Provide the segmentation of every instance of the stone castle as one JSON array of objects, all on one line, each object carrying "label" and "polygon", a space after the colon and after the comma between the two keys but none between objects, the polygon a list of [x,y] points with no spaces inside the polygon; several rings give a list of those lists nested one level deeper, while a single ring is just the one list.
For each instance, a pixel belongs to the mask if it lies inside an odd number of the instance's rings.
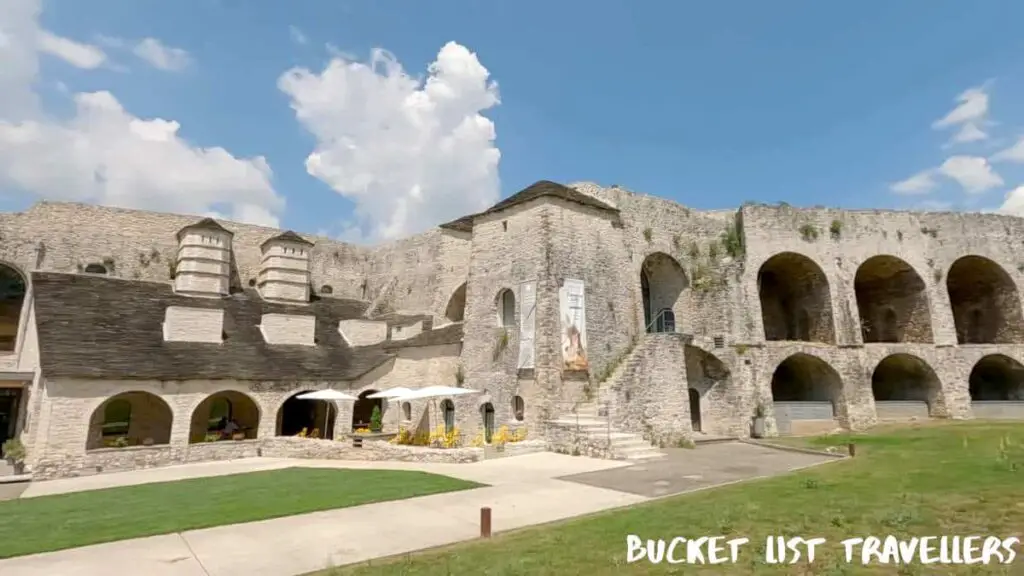
[{"label": "stone castle", "polygon": [[[44,201],[21,213],[1,214],[0,439],[19,438],[27,449],[26,464],[36,478],[276,452],[273,440],[315,428],[328,437],[368,425],[374,406],[383,409],[385,430],[429,422],[430,401],[390,403],[365,396],[391,387],[461,386],[482,392],[439,401],[445,425],[471,435],[501,427],[524,428],[550,448],[621,458],[656,457],[657,448],[712,437],[748,437],[754,415],[762,415],[767,435],[867,428],[880,420],[926,418],[1024,418],[1024,321],[1018,284],[1024,277],[1024,219],[1002,215],[813,209],[748,204],[734,211],[696,211],[666,200],[588,183],[566,186],[542,180],[491,207],[413,237],[370,248],[212,219]],[[331,405],[295,401],[296,393],[333,387],[361,398]],[[226,419],[237,421],[245,442],[208,442]]]}]

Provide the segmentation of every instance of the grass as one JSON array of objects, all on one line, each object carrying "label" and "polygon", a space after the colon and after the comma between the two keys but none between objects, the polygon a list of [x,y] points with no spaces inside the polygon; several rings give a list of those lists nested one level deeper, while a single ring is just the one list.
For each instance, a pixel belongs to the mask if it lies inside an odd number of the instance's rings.
[{"label": "grass", "polygon": [[476,483],[420,472],[404,471],[290,468],[286,469],[115,488],[0,502],[0,558],[4,558],[113,541],[280,517],[478,487]]},{"label": "grass", "polygon": [[[866,435],[821,437],[801,442],[819,448],[857,442],[857,457],[787,475],[664,499],[626,509],[500,535],[487,542],[477,541],[419,554],[326,571],[319,576],[421,575],[466,575],[663,574],[815,575],[1020,574],[1022,569],[1003,566],[934,566],[863,566],[844,562],[840,540],[866,535],[907,537],[945,535],[1020,535],[1024,525],[1024,504],[1019,496],[1024,479],[1024,424],[949,423],[945,425],[883,430]],[[655,539],[721,535],[750,538],[736,565],[654,565],[644,562],[626,565],[626,534]],[[762,563],[765,539],[769,534],[828,538],[828,544],[819,547],[814,565],[769,566]]]}]

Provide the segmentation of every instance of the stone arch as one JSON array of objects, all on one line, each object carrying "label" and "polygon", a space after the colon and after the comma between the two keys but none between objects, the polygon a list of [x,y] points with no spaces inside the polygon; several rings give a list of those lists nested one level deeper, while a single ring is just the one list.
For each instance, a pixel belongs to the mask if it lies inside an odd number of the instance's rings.
[{"label": "stone arch", "polygon": [[189,442],[194,443],[208,441],[214,438],[227,440],[238,434],[244,434],[246,439],[256,439],[262,412],[255,400],[245,393],[233,390],[223,390],[210,395],[197,405],[192,413],[190,421]]},{"label": "stone arch", "polygon": [[91,263],[86,265],[83,272],[90,274],[95,274],[106,275],[108,272],[107,268],[103,264],[95,263]]},{"label": "stone arch", "polygon": [[932,368],[922,359],[913,355],[898,352],[885,357],[876,366],[871,375],[872,392],[878,416],[884,419],[898,419],[914,417],[938,416],[945,413],[945,405],[940,380]]},{"label": "stone arch", "polygon": [[298,396],[315,390],[300,390],[289,396],[281,405],[276,416],[276,436],[295,436],[306,430],[306,436],[320,438],[333,438],[335,430],[338,411],[337,407],[333,401],[299,399]]},{"label": "stone arch", "polygon": [[450,399],[444,399],[440,404],[440,409],[442,420],[446,433],[449,433],[453,431],[456,425],[456,411],[454,402]]},{"label": "stone arch", "polygon": [[401,403],[402,417],[402,421],[412,421],[412,406],[411,402],[406,401]]},{"label": "stone arch", "polygon": [[445,313],[445,317],[452,322],[460,322],[464,320],[466,301],[466,283],[464,282],[454,291],[447,304]]},{"label": "stone arch", "polygon": [[378,391],[374,389],[369,389],[360,393],[353,405],[352,414],[352,429],[366,428],[370,428],[373,412],[376,407],[380,410],[383,418],[384,406],[384,401],[380,398],[369,398],[369,396],[377,393]]},{"label": "stone arch", "polygon": [[484,431],[484,439],[486,443],[490,443],[495,430],[495,410],[493,404],[490,402],[485,402],[480,408]]},{"label": "stone arch", "polygon": [[926,284],[917,271],[904,260],[890,255],[876,255],[864,261],[857,269],[854,281],[855,294],[860,317],[862,338],[864,343],[897,342],[931,343],[933,339],[929,304]]},{"label": "stone arch", "polygon": [[737,424],[730,415],[711,409],[715,407],[731,405],[735,391],[731,386],[732,378],[729,368],[715,355],[695,346],[684,346],[684,356],[687,380],[691,424],[694,430],[709,433],[728,434],[735,429]]},{"label": "stone arch", "polygon": [[90,450],[108,447],[119,447],[169,444],[174,418],[172,410],[165,400],[153,393],[142,391],[127,391],[108,398],[95,409],[90,417],[86,448]]},{"label": "stone arch", "polygon": [[517,395],[512,398],[511,406],[513,419],[517,421],[522,422],[525,418],[525,402],[522,396]]},{"label": "stone arch", "polygon": [[687,318],[690,292],[690,281],[683,268],[675,258],[662,252],[648,254],[641,265],[640,277],[645,327],[646,332],[675,332],[678,325]]},{"label": "stone arch", "polygon": [[0,353],[15,351],[19,326],[27,288],[27,277],[17,268],[8,264],[0,263]]},{"label": "stone arch", "polygon": [[783,360],[772,373],[771,390],[776,424],[780,434],[809,434],[826,432],[835,428],[837,419],[845,424],[847,417],[847,410],[843,390],[842,380],[838,372],[822,359],[806,353],[796,353]]},{"label": "stone arch", "polygon": [[516,301],[514,292],[510,289],[505,288],[499,291],[496,298],[497,314],[497,320],[498,326],[507,329],[513,329],[516,325]]},{"label": "stone arch", "polygon": [[971,402],[995,402],[1018,401],[1024,400],[1024,365],[1011,357],[1001,354],[991,354],[983,357],[974,365],[969,377],[969,389]]},{"label": "stone arch", "polygon": [[325,295],[333,295],[333,288],[332,286],[328,284],[323,284],[325,285],[322,285],[320,290],[320,294]]},{"label": "stone arch", "polygon": [[769,341],[811,341],[833,344],[835,340],[835,330],[832,312],[830,288],[827,277],[819,265],[807,256],[792,252],[785,252],[774,255],[763,263],[758,272],[758,286],[765,337]]},{"label": "stone arch", "polygon": [[1010,275],[998,264],[990,259],[974,255],[967,255],[956,260],[947,273],[946,284],[959,344],[1004,343],[1024,343],[1024,322],[1018,289]]}]

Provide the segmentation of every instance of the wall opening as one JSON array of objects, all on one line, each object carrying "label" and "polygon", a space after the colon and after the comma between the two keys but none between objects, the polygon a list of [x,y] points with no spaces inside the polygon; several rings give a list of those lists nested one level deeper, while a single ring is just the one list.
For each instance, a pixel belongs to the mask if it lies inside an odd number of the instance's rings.
[{"label": "wall opening", "polygon": [[410,402],[402,402],[402,416],[404,421],[412,421],[412,406]]},{"label": "wall opening", "polygon": [[189,442],[193,443],[239,439],[257,439],[260,416],[260,411],[255,401],[246,394],[236,391],[221,391],[209,396],[198,405],[191,416]]},{"label": "wall opening", "polygon": [[766,341],[811,341],[833,344],[836,339],[831,304],[830,289],[827,278],[821,268],[808,257],[795,253],[785,252],[771,257],[762,265],[758,273],[759,294]]},{"label": "wall opening", "polygon": [[650,333],[675,332],[677,319],[688,319],[690,294],[690,282],[683,268],[672,256],[659,252],[647,255],[641,267],[640,280],[645,322],[645,331]]},{"label": "wall opening", "polygon": [[134,391],[122,393],[108,399],[95,410],[90,419],[86,450],[114,447],[140,446],[169,444],[173,419],[172,410],[162,398],[147,392]]},{"label": "wall opening", "polygon": [[525,401],[521,396],[517,395],[512,398],[512,410],[513,418],[517,421],[523,421],[525,417]]},{"label": "wall opening", "polygon": [[14,351],[16,343],[20,318],[26,293],[26,279],[18,270],[10,266],[0,264],[0,353]]},{"label": "wall opening", "polygon": [[837,372],[823,360],[806,354],[796,353],[780,363],[773,375],[771,385],[773,402],[829,402],[835,404],[841,395],[841,380]]},{"label": "wall opening", "polygon": [[453,401],[449,399],[446,399],[441,402],[441,410],[446,433],[451,434],[455,428],[455,406]]},{"label": "wall opening", "polygon": [[337,408],[333,402],[321,400],[299,400],[298,396],[313,390],[304,390],[295,393],[284,402],[278,412],[277,419],[277,436],[294,436],[302,434],[305,429],[305,436],[313,438],[333,438],[337,412]]},{"label": "wall opening", "polygon": [[978,361],[972,370],[969,379],[969,389],[972,402],[976,401],[989,402],[1024,401],[1024,366],[1016,360],[1001,354],[986,355]]},{"label": "wall opening", "polygon": [[691,420],[691,426],[694,432],[702,432],[700,393],[693,388],[689,388],[688,391],[690,416]]},{"label": "wall opening", "polygon": [[987,258],[972,255],[960,258],[952,265],[947,275],[946,283],[959,344],[1010,343],[1024,342],[1024,325],[1018,291],[1014,281],[1001,266]]},{"label": "wall opening", "polygon": [[861,321],[862,338],[864,343],[901,342],[931,343],[933,339],[929,304],[925,282],[911,266],[901,259],[886,255],[870,257],[858,267],[854,282],[857,305]]},{"label": "wall opening", "polygon": [[352,429],[370,428],[372,423],[372,417],[374,409],[378,407],[383,418],[384,407],[382,398],[369,398],[370,395],[378,393],[372,389],[360,393],[357,400],[353,403]]},{"label": "wall opening", "polygon": [[455,291],[450,298],[446,307],[445,316],[450,322],[461,322],[464,318],[466,302],[466,283],[462,283]]},{"label": "wall opening", "polygon": [[484,439],[486,443],[490,443],[494,434],[495,422],[495,412],[493,404],[488,402],[481,407],[481,411],[484,427]]},{"label": "wall opening", "polygon": [[320,293],[320,294],[325,295],[333,295],[333,287],[330,285],[324,284],[326,285],[321,286]]},{"label": "wall opening", "polygon": [[703,406],[727,406],[736,402],[735,391],[731,386],[731,374],[727,367],[717,356],[695,346],[684,346],[684,355],[691,414],[691,423],[696,426],[694,430],[711,434],[734,435],[742,434],[750,421],[736,414],[714,410],[708,411],[702,410]]},{"label": "wall opening", "polygon": [[879,417],[917,416],[919,413],[913,403],[922,403],[923,416],[938,416],[943,406],[941,383],[932,368],[923,360],[915,356],[901,353],[887,356],[877,365],[872,374],[872,391]]},{"label": "wall opening", "polygon": [[515,303],[515,296],[511,289],[504,289],[500,291],[496,300],[498,312],[497,321],[499,326],[508,329],[512,329],[516,326]]},{"label": "wall opening", "polygon": [[107,269],[103,264],[92,263],[85,266],[84,272],[90,274],[99,274],[104,275],[108,273]]}]

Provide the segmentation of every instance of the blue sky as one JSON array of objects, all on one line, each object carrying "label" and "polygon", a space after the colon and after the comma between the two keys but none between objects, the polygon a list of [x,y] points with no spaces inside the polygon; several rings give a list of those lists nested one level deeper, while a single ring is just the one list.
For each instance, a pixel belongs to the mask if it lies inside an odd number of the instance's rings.
[{"label": "blue sky", "polygon": [[[43,111],[33,119],[8,115],[8,123],[33,121],[73,127],[52,133],[36,144],[58,149],[87,129],[89,146],[107,150],[95,119],[77,123],[73,94],[107,92],[130,119],[175,121],[183,147],[222,147],[233,160],[208,169],[180,150],[131,160],[131,169],[115,165],[138,147],[123,143],[108,148],[127,152],[76,160],[67,177],[53,183],[66,154],[53,154],[44,177],[31,174],[0,180],[1,208],[19,210],[40,196],[217,214],[364,241],[400,236],[485,205],[540,179],[617,184],[703,209],[735,207],[747,200],[847,207],[999,209],[1007,193],[1024,183],[1024,151],[1001,154],[1024,136],[1024,4],[1007,1],[980,3],[951,1],[855,3],[723,1],[713,2],[359,1],[182,0],[177,2],[102,0],[48,0],[36,22],[40,31],[104,51],[99,66],[41,45],[33,86]],[[408,148],[421,121],[379,127],[403,111],[363,74],[335,77],[336,83],[317,82],[331,58],[366,63],[375,47],[387,50],[413,80],[421,80],[448,41],[469,49],[489,73],[452,111],[459,119],[483,117],[493,121],[494,142],[482,138],[486,125],[442,155],[454,138],[435,132],[423,137],[424,148]],[[181,66],[153,66],[133,53],[145,37],[181,51]],[[340,135],[374,158],[335,156],[311,175],[305,159],[318,148],[336,152]],[[0,134],[0,169],[6,152],[27,158],[25,140]],[[295,68],[307,70],[306,88],[281,89],[281,76]],[[968,110],[941,128],[933,125],[958,107],[957,97],[971,89]],[[480,105],[492,80],[501,103]],[[267,180],[246,161],[265,157]],[[484,170],[492,148],[500,149],[500,163]],[[0,7],[33,4],[39,0],[0,0]],[[1005,207],[1024,214],[1024,188],[1019,202]],[[893,184],[917,175],[916,182],[893,191]],[[220,182],[235,192],[222,194],[208,182]],[[354,181],[368,183],[361,193],[349,193]],[[378,124],[350,130],[368,117]],[[197,200],[183,200],[184,191],[194,189]],[[458,91],[469,84],[452,82],[447,89]]]}]

